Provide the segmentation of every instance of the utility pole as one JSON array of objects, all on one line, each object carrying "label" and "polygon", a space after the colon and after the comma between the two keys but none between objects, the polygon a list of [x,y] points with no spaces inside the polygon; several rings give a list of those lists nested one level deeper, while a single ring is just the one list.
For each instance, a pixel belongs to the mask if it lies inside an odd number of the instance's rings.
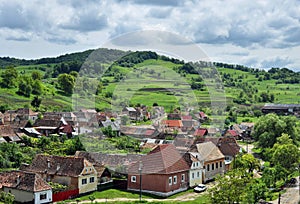
[{"label": "utility pole", "polygon": [[138,171],[139,169],[140,183],[140,194],[139,199],[141,204],[142,194],[142,169],[143,165],[141,160],[140,160],[139,164],[139,168]]}]

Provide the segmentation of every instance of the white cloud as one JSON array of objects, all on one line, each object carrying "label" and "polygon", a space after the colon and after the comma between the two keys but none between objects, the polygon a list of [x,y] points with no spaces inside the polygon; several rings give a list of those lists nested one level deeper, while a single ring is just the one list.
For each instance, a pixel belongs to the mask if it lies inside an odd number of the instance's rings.
[{"label": "white cloud", "polygon": [[[110,38],[114,38],[126,33],[146,29],[153,29],[173,32],[208,48],[212,58],[220,61],[261,65],[271,65],[272,59],[278,60],[278,64],[296,69],[300,67],[300,57],[290,51],[299,51],[300,41],[300,2],[296,0],[288,0],[283,2],[278,0],[254,1],[247,1],[233,0],[229,2],[221,0],[183,1],[175,0],[160,1],[132,0],[128,1],[120,0],[109,1],[97,0],[79,1],[81,0],[29,1],[14,0],[10,1],[0,0],[0,35],[2,40],[6,40],[7,47],[2,47],[0,55],[5,55],[5,51],[12,48],[16,50],[21,49],[20,42],[32,43],[38,38],[41,43],[53,45],[59,54],[63,45],[67,46],[62,50],[76,51],[73,45],[89,48],[99,46]],[[48,49],[53,53],[53,48],[45,48],[44,51],[46,55]],[[170,39],[171,42],[176,44],[176,39]],[[287,54],[288,58],[282,56]]]}]

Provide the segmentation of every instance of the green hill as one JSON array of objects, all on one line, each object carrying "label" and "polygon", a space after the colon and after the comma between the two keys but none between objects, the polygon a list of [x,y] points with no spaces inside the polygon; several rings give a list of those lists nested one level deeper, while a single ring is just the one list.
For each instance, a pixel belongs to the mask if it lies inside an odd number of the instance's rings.
[{"label": "green hill", "polygon": [[[6,57],[0,58],[1,75],[0,104],[0,109],[16,108],[28,106],[37,94],[42,101],[40,111],[65,111],[72,110],[72,96],[66,93],[59,81],[59,76],[63,74],[70,75],[75,79],[77,75],[75,72],[80,72],[76,82],[69,82],[75,86],[73,97],[79,98],[75,105],[79,107],[94,106],[90,99],[95,99],[97,109],[101,110],[128,105],[142,104],[151,106],[155,102],[170,110],[182,104],[190,104],[200,107],[210,107],[212,101],[223,100],[222,86],[224,86],[226,98],[226,104],[243,107],[247,109],[260,106],[266,103],[300,103],[300,93],[299,86],[300,74],[287,69],[273,68],[267,71],[249,68],[239,65],[232,65],[221,63],[214,63],[217,69],[209,67],[206,62],[186,63],[177,59],[160,56],[153,52],[146,51],[140,52],[126,52],[118,50],[100,49],[96,51],[90,49],[84,52],[68,54],[54,58],[47,58],[32,60],[23,60]],[[13,66],[19,76],[8,81],[6,66]],[[36,72],[40,73],[41,79],[32,79]],[[41,88],[41,94],[33,93],[36,88]],[[11,86],[6,86],[8,82],[12,82]],[[36,87],[38,83],[42,87]],[[30,93],[26,97],[24,93]]]}]

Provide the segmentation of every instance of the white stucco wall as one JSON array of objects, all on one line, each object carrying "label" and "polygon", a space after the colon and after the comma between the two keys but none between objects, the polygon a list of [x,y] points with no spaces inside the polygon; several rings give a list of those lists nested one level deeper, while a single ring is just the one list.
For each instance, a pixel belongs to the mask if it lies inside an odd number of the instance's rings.
[{"label": "white stucco wall", "polygon": [[[52,190],[48,190],[46,191],[35,192],[34,194],[35,200],[35,202],[33,203],[38,204],[47,203],[52,202]],[[42,194],[46,194],[46,199],[40,200],[40,195]]]}]

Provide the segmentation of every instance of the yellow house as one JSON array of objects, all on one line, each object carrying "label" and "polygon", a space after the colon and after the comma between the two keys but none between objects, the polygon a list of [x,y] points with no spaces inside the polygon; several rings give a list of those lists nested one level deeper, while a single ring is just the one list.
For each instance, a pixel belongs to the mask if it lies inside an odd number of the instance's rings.
[{"label": "yellow house", "polygon": [[93,165],[89,161],[82,157],[66,156],[65,157],[61,156],[44,155],[38,154],[32,162],[32,164],[28,166],[22,167],[22,171],[23,170],[36,173],[40,175],[45,181],[59,183],[68,187],[68,190],[74,190],[78,188],[79,194],[90,192],[97,190],[97,173]]}]

